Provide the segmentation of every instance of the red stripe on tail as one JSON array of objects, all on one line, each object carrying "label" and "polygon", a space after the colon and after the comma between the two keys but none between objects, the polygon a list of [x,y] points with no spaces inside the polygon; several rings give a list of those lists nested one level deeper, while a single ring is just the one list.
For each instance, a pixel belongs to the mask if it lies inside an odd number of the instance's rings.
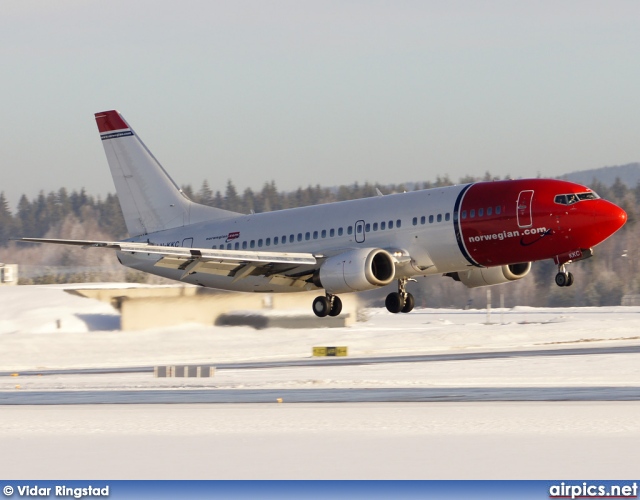
[{"label": "red stripe on tail", "polygon": [[117,111],[113,110],[109,111],[101,112],[95,114],[97,125],[100,133],[108,132],[117,130],[128,129],[129,127],[126,123],[121,117]]}]

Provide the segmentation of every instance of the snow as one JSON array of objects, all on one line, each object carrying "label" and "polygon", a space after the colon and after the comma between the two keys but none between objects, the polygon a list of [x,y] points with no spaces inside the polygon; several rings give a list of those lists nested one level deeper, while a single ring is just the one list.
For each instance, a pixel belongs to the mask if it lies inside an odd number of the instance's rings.
[{"label": "snow", "polygon": [[[634,475],[640,429],[640,402],[385,403],[291,404],[274,402],[270,404],[0,406],[0,444],[12,453],[0,454],[0,467],[5,477],[51,479],[75,478],[304,479],[320,478],[507,479],[628,478]],[[149,366],[165,364],[252,362],[280,360],[311,360],[312,346],[349,346],[349,359],[407,355],[566,349],[571,347],[640,346],[640,308],[629,307],[491,310],[490,325],[485,310],[416,310],[410,314],[392,315],[380,309],[367,310],[368,320],[346,328],[290,330],[195,325],[131,332],[119,331],[119,315],[110,305],[66,293],[61,286],[0,287],[0,373],[0,392],[17,394],[32,391],[140,390],[141,403],[148,391],[196,389],[218,391],[234,390],[459,388],[482,387],[505,388],[640,387],[640,354],[625,353],[578,356],[529,356],[468,360],[219,370],[212,379],[159,379],[148,373],[84,374],[25,376],[19,373],[31,370]]]}]

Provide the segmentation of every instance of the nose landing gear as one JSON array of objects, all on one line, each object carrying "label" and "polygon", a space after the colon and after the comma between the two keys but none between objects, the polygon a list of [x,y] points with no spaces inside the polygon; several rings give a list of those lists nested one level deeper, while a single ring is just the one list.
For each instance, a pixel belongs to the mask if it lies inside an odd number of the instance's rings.
[{"label": "nose landing gear", "polygon": [[574,282],[574,278],[572,273],[566,271],[565,263],[558,266],[558,272],[555,277],[555,281],[558,287],[566,287],[571,286]]},{"label": "nose landing gear", "polygon": [[[406,284],[411,279],[404,278],[398,280],[398,292],[391,293],[386,297],[385,304],[388,311],[392,313],[400,313],[398,312],[408,313],[414,308],[415,300],[412,294],[406,291]],[[412,278],[411,281],[415,281]]]}]

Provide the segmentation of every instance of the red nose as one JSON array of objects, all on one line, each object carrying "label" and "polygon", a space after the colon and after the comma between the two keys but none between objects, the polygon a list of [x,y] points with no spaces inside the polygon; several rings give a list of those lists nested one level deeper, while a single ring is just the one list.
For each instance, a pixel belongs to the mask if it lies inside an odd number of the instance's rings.
[{"label": "red nose", "polygon": [[616,205],[610,202],[604,200],[600,200],[594,211],[594,231],[597,235],[598,239],[602,241],[609,237],[621,228],[627,222],[627,215],[625,211]]}]

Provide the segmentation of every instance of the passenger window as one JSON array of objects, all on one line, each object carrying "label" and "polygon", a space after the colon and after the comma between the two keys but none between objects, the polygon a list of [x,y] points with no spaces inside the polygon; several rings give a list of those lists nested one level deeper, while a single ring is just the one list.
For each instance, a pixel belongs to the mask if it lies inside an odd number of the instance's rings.
[{"label": "passenger window", "polygon": [[467,212],[468,211],[464,210],[462,212],[462,219],[466,219],[467,217]]},{"label": "passenger window", "polygon": [[373,223],[373,231],[378,231],[378,223]]},{"label": "passenger window", "polygon": [[389,229],[393,229],[394,225],[393,226],[393,221],[389,221]]},{"label": "passenger window", "polygon": [[496,209],[496,214],[499,215],[501,214],[501,206],[497,206]]},{"label": "passenger window", "polygon": [[263,241],[264,240],[260,239],[258,241],[258,247],[262,247],[263,245]]},{"label": "passenger window", "polygon": [[478,217],[483,217],[484,213],[484,209],[483,208],[479,208],[481,209],[478,209]]},{"label": "passenger window", "polygon": [[274,237],[274,245],[278,245],[279,239],[279,237]]},{"label": "passenger window", "polygon": [[365,231],[370,233],[371,227],[370,223],[366,223],[365,227]]},{"label": "passenger window", "polygon": [[250,244],[250,248],[255,248],[255,240],[251,240]]},{"label": "passenger window", "polygon": [[299,242],[302,241],[302,233],[298,233],[297,237],[297,241]]},{"label": "passenger window", "polygon": [[265,242],[266,246],[270,246],[271,242],[271,238],[266,238]]},{"label": "passenger window", "polygon": [[450,219],[450,213],[446,213],[445,216],[445,221],[449,221]]},{"label": "passenger window", "polygon": [[491,216],[492,214],[492,207],[488,207],[487,210],[487,216]]},{"label": "passenger window", "polygon": [[424,216],[422,216],[420,221],[423,226],[426,222],[426,217]]},{"label": "passenger window", "polygon": [[294,242],[294,238],[295,239],[293,234],[291,234],[289,238],[289,242],[292,243]]},{"label": "passenger window", "polygon": [[351,235],[353,233],[353,229],[352,226],[348,226],[347,231],[348,235]]},{"label": "passenger window", "polygon": [[415,227],[417,225],[418,221],[417,217],[415,217],[412,219],[412,223]]},{"label": "passenger window", "polygon": [[334,237],[335,235],[335,229],[333,228],[331,229],[330,230],[329,235],[330,237]]},{"label": "passenger window", "polygon": [[[338,230],[338,236],[342,236],[343,234],[343,229],[341,226]],[[350,231],[349,234],[351,234]]]},{"label": "passenger window", "polygon": [[321,235],[322,238],[326,238],[327,234],[327,231],[326,230],[322,230]]},{"label": "passenger window", "polygon": [[356,228],[356,232],[359,234],[361,234],[363,231],[363,227],[360,225],[359,224]]},{"label": "passenger window", "polygon": [[309,241],[311,239],[311,235],[310,232],[306,232],[305,235],[305,240]]},{"label": "passenger window", "polygon": [[318,231],[314,231],[313,233],[313,237],[314,241],[316,239],[318,239]]},{"label": "passenger window", "polygon": [[239,242],[236,242],[234,246],[235,251],[236,250],[239,250],[239,244],[240,246]]},{"label": "passenger window", "polygon": [[227,245],[227,250],[231,250],[232,248],[232,244],[230,243],[228,244]]},{"label": "passenger window", "polygon": [[386,224],[385,222],[381,222],[380,226],[381,230],[385,230],[386,228]]},{"label": "passenger window", "polygon": [[247,241],[243,241],[242,245],[242,249],[247,249]]},{"label": "passenger window", "polygon": [[475,218],[475,209],[471,209],[470,212],[470,218]]},{"label": "passenger window", "polygon": [[442,220],[442,214],[437,214],[437,222],[441,222]]},{"label": "passenger window", "polygon": [[396,221],[396,227],[399,228],[401,227],[401,220],[399,219],[397,220]]},{"label": "passenger window", "polygon": [[429,217],[429,222],[430,224],[434,222],[434,217],[435,216],[431,215]]}]

